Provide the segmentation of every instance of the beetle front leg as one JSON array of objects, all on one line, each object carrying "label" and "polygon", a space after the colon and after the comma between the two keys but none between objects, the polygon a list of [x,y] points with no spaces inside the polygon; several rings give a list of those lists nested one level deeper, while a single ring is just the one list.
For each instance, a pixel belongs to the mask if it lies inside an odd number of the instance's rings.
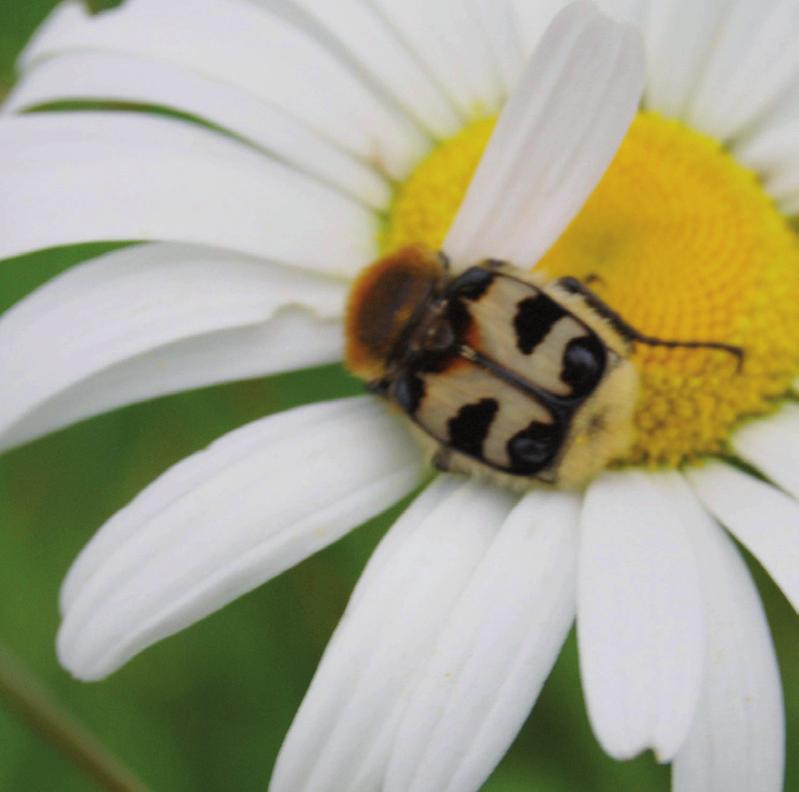
[{"label": "beetle front leg", "polygon": [[434,454],[431,460],[432,465],[438,472],[452,472],[452,453],[450,449],[441,447]]}]

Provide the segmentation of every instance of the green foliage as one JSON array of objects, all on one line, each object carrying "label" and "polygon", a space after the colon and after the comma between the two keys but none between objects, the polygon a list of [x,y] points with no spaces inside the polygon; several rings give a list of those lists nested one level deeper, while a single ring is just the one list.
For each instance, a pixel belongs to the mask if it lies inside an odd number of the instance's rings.
[{"label": "green foliage", "polygon": [[[58,625],[58,586],[70,562],[95,529],[166,467],[241,424],[292,405],[357,391],[357,385],[339,369],[333,368],[208,389],[134,406],[84,423],[3,456],[0,467],[0,638],[52,691],[58,700],[154,789],[182,792],[264,789],[278,748],[362,566],[396,512],[365,526],[345,540],[181,634],[152,648],[104,683],[84,684],[71,680],[54,659],[53,639]],[[530,721],[486,789],[492,792],[602,792],[667,790],[669,773],[648,757],[624,764],[612,762],[597,746],[587,723],[578,677],[576,644],[572,635]],[[0,789],[85,792],[88,781],[0,704]],[[763,574],[758,573],[783,666],[789,715],[789,745],[796,742],[799,723],[799,638],[794,613]],[[107,248],[87,246],[21,258],[0,264],[0,311],[65,267]],[[54,3],[49,0],[0,3],[0,80],[12,81],[14,58],[35,25]],[[799,790],[799,759],[789,750],[789,789]]]}]

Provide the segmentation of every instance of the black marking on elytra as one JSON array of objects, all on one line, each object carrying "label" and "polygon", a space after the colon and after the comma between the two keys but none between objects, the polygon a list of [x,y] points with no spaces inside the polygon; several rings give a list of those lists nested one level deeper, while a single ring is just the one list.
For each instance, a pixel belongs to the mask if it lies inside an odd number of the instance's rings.
[{"label": "black marking on elytra", "polygon": [[606,365],[607,355],[604,345],[593,335],[574,338],[568,342],[563,355],[563,366],[561,374],[562,381],[571,387],[571,396],[586,396],[594,390],[602,378]]},{"label": "black marking on elytra", "polygon": [[464,339],[473,321],[471,314],[464,302],[459,299],[453,298],[447,301],[445,316],[450,325],[455,338],[460,342]]},{"label": "black marking on elytra", "polygon": [[567,425],[574,412],[585,400],[581,397],[556,395],[536,385],[531,381],[522,377],[517,373],[506,368],[492,359],[469,347],[462,347],[459,351],[459,355],[526,395],[543,406],[558,420]]},{"label": "black marking on elytra", "polygon": [[555,323],[567,315],[566,311],[551,299],[541,294],[535,297],[526,298],[518,303],[516,316],[513,321],[516,337],[517,346],[523,354],[530,355],[548,334]]},{"label": "black marking on elytra", "polygon": [[451,446],[465,453],[478,458],[483,458],[483,447],[491,426],[499,409],[499,404],[495,399],[485,398],[475,403],[463,406],[455,417],[448,421],[449,438]]},{"label": "black marking on elytra", "polygon": [[391,389],[391,397],[399,406],[404,411],[412,416],[417,411],[426,391],[424,380],[412,371],[409,371],[402,374],[395,380]]},{"label": "black marking on elytra", "polygon": [[535,421],[531,423],[527,428],[519,432],[510,439],[507,444],[507,452],[511,461],[510,472],[516,475],[532,476],[548,466],[557,454],[563,443],[563,429],[555,423],[548,424]]},{"label": "black marking on elytra", "polygon": [[475,266],[466,270],[449,284],[446,291],[447,297],[451,298],[455,297],[475,301],[482,297],[495,279],[495,273],[480,266]]}]

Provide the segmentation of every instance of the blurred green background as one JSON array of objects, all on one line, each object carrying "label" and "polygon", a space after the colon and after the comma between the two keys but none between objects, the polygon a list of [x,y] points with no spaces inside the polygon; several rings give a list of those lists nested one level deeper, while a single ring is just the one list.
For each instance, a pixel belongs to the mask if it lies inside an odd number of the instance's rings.
[{"label": "blurred green background", "polygon": [[[393,517],[389,514],[185,632],[154,647],[104,683],[76,683],[57,665],[53,649],[59,584],[72,559],[95,529],[166,467],[241,424],[296,404],[357,391],[357,386],[336,368],[204,390],[129,408],[85,423],[0,457],[0,642],[47,686],[57,700],[90,729],[152,789],[168,792],[264,789],[282,739],[362,566]],[[576,648],[573,634],[529,722],[485,789],[494,792],[584,790],[668,790],[668,771],[648,757],[620,765],[600,751],[587,725],[578,677]],[[94,788],[77,770],[0,703],[0,790],[75,792]],[[786,691],[789,747],[799,737],[799,628],[794,612],[759,569],[754,568],[775,636]],[[95,246],[21,258],[0,265],[0,311],[62,269],[102,249]],[[0,0],[0,91],[12,84],[14,59],[33,29],[55,3],[51,0]],[[799,790],[799,757],[789,749],[786,790]]]}]

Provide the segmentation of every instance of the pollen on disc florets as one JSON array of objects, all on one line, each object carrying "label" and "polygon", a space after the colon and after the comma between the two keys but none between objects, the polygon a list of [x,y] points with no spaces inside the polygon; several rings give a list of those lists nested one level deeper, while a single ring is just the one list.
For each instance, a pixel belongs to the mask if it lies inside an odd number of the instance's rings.
[{"label": "pollen on disc florets", "polygon": [[[718,342],[741,346],[746,354],[740,371],[734,356],[719,350],[636,346],[632,357],[642,383],[634,418],[636,441],[620,463],[675,466],[702,456],[725,451],[730,432],[746,418],[769,412],[787,392],[799,372],[799,239],[751,172],[740,165],[714,140],[651,112],[638,114],[609,170],[563,236],[537,267],[555,278],[568,275],[590,282],[591,288],[641,334],[665,339]],[[398,189],[381,241],[385,253],[412,242],[440,247],[495,124],[489,119],[476,122],[436,148]]]}]

